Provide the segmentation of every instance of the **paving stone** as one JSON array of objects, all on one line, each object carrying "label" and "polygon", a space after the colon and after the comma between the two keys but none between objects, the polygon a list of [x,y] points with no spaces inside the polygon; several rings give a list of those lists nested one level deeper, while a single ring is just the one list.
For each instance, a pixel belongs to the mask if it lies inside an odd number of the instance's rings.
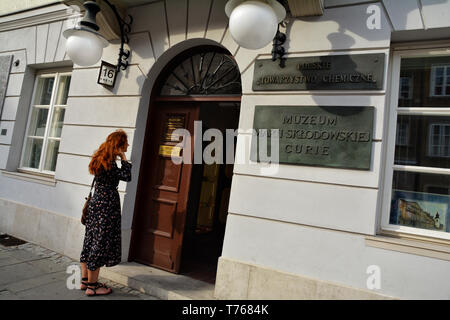
[{"label": "paving stone", "polygon": [[128,293],[134,289],[127,287],[125,287],[120,290],[123,292]]},{"label": "paving stone", "polygon": [[60,264],[56,264],[51,261],[48,259],[43,259],[41,260],[29,261],[27,263],[41,270],[46,273],[51,273],[63,271],[66,271],[66,266]]},{"label": "paving stone", "polygon": [[141,300],[161,300],[156,297],[140,293],[138,296]]},{"label": "paving stone", "polygon": [[4,266],[13,265],[15,264],[22,263],[22,261],[11,256],[7,257],[9,256],[1,257],[0,255],[0,267]]},{"label": "paving stone", "polygon": [[0,252],[0,258],[3,258],[12,257],[10,253],[6,251],[2,252]]},{"label": "paving stone", "polygon": [[0,291],[0,300],[20,300],[20,297],[19,297],[13,293],[10,292],[6,290],[4,291]]},{"label": "paving stone", "polygon": [[37,260],[42,258],[35,254],[24,250],[13,250],[8,252],[15,258],[20,260],[24,262],[29,261]]},{"label": "paving stone", "polygon": [[141,298],[137,296],[124,293],[120,291],[113,291],[113,293],[107,296],[107,299],[110,300],[140,300]]},{"label": "paving stone", "polygon": [[77,289],[71,290],[68,289],[65,281],[59,281],[36,287],[23,291],[18,292],[16,295],[23,299],[42,300],[75,300],[80,298],[80,296],[85,294],[84,291],[78,290]]},{"label": "paving stone", "polygon": [[129,293],[133,295],[139,295],[140,292],[136,290],[132,289]]},{"label": "paving stone", "polygon": [[47,274],[41,276],[32,278],[30,279],[24,280],[6,285],[6,288],[10,291],[14,293],[31,289],[47,284],[57,282],[62,282],[60,283],[66,282],[68,275],[64,272],[59,272],[55,273]]},{"label": "paving stone", "polygon": [[73,260],[67,257],[63,256],[61,260],[63,261],[61,262],[68,263],[73,261]]},{"label": "paving stone", "polygon": [[127,287],[104,278],[100,278],[99,281],[105,283],[113,289],[113,293],[106,296],[100,296],[90,297],[86,296],[85,291],[77,290],[68,290],[66,282],[69,276],[66,272],[68,265],[75,265],[80,267],[80,263],[70,258],[31,243],[22,245],[11,248],[1,247],[0,256],[0,300],[15,300],[20,299],[47,300],[159,300],[155,297],[149,296],[131,288]]},{"label": "paving stone", "polygon": [[0,285],[18,282],[24,280],[43,275],[45,273],[39,269],[32,266],[31,264],[24,263],[17,264],[8,266],[0,267]]},{"label": "paving stone", "polygon": [[84,293],[82,294],[84,295],[76,300],[111,300],[106,297],[108,297],[112,295],[112,294],[108,296],[88,296]]}]

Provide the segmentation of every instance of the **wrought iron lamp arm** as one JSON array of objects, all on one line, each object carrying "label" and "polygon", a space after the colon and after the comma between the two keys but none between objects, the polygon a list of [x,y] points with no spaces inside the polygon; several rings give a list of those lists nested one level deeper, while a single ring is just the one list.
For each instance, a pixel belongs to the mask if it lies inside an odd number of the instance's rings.
[{"label": "wrought iron lamp arm", "polygon": [[126,70],[129,64],[127,60],[130,54],[129,50],[124,49],[124,43],[128,44],[129,42],[128,34],[131,30],[131,24],[133,23],[133,19],[131,15],[128,15],[129,22],[127,22],[123,19],[122,19],[115,6],[107,0],[103,0],[113,11],[118,23],[120,28],[121,38],[121,44],[117,66],[118,73],[121,69]]},{"label": "wrought iron lamp arm", "polygon": [[279,31],[279,27],[283,24],[281,22],[278,26],[277,32],[273,40],[272,57],[272,61],[274,61],[278,59],[280,59],[280,67],[284,68],[285,66],[285,58],[283,57],[285,53],[285,49],[282,45],[285,43],[286,39],[286,34],[283,33]]}]

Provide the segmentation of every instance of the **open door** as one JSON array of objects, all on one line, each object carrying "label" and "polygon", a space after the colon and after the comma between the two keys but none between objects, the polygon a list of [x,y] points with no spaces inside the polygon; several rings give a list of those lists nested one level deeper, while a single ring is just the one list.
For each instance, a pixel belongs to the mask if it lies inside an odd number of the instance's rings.
[{"label": "open door", "polygon": [[[235,60],[227,50],[216,46],[207,45],[187,49],[169,61],[156,80],[152,95],[137,189],[129,261],[134,261],[176,273],[190,273],[191,269],[198,270],[198,262],[208,264],[207,268],[217,270],[216,263],[222,247],[231,178],[224,179],[224,166],[197,164],[175,164],[170,157],[173,150],[183,158],[183,152],[189,152],[192,160],[194,149],[194,121],[202,120],[202,129],[219,129],[225,137],[226,129],[234,129],[238,127],[240,104],[242,92],[240,71]],[[177,142],[172,141],[173,131],[178,128],[188,129],[191,136],[191,148],[176,148]],[[180,266],[183,246],[183,265]]]},{"label": "open door", "polygon": [[[187,207],[192,164],[176,164],[171,160],[172,149],[182,158],[184,152],[190,152],[193,160],[194,121],[199,118],[199,106],[192,103],[160,102],[154,105],[149,132],[150,141],[143,158],[144,165],[141,170],[139,185],[139,195],[136,205],[136,214],[133,229],[132,245],[130,255],[131,260],[164,269],[173,272],[179,272],[184,229]],[[180,128],[187,129],[191,135],[191,149],[187,149],[174,147],[178,143],[172,141],[174,137],[173,131]]]}]

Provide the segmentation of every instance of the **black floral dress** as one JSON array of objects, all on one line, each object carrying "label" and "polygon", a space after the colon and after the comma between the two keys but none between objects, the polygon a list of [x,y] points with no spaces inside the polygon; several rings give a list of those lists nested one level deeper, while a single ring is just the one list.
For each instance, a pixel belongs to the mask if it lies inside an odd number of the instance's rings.
[{"label": "black floral dress", "polygon": [[114,161],[110,170],[105,170],[95,177],[95,191],[89,203],[86,218],[84,243],[80,258],[80,262],[85,262],[89,270],[94,271],[98,268],[104,266],[110,267],[121,263],[121,211],[119,194],[117,188],[120,180],[127,181],[131,181],[131,164],[126,161],[121,161],[121,168],[118,168],[116,162]]}]

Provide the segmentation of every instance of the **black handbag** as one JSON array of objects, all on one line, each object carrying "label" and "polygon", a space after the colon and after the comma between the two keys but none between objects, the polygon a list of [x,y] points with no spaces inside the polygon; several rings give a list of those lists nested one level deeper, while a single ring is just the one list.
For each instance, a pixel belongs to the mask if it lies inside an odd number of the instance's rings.
[{"label": "black handbag", "polygon": [[92,191],[95,181],[95,176],[92,182],[90,191],[89,195],[85,198],[86,200],[86,201],[83,207],[82,212],[81,221],[82,225],[85,225],[86,223],[86,219],[88,208],[88,206],[92,196]]}]

